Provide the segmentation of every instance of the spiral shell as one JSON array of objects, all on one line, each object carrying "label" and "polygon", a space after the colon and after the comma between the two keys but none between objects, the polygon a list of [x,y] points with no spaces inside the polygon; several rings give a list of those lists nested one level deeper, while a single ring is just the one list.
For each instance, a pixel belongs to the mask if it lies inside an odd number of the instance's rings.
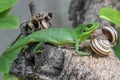
[{"label": "spiral shell", "polygon": [[103,33],[107,38],[110,42],[111,43],[114,45],[117,41],[118,39],[118,33],[116,29],[111,26],[106,26],[102,28],[102,31]]},{"label": "spiral shell", "polygon": [[107,55],[112,51],[110,42],[108,40],[97,38],[93,38],[95,39],[91,39],[90,42],[90,46],[93,52],[99,55],[103,56]]}]

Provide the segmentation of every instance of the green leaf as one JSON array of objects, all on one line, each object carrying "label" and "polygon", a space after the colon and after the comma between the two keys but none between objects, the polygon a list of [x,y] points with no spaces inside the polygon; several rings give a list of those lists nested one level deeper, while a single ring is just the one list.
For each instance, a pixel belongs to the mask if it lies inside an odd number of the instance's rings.
[{"label": "green leaf", "polygon": [[6,10],[5,11],[0,13],[0,19],[4,17],[10,12],[11,8],[10,8]]},{"label": "green leaf", "polygon": [[101,9],[100,12],[100,17],[105,19],[117,25],[118,26],[120,26],[120,12],[118,10],[107,7],[105,7]]},{"label": "green leaf", "polygon": [[3,79],[4,80],[18,80],[18,78],[16,78],[16,77],[9,74],[10,73],[5,73]]},{"label": "green leaf", "polygon": [[19,0],[0,0],[0,12],[2,12],[14,6]]},{"label": "green leaf", "polygon": [[120,61],[120,45],[118,44],[114,46],[113,49],[115,52],[115,54],[118,58]]},{"label": "green leaf", "polygon": [[0,29],[4,29],[2,30],[7,29],[17,29],[19,26],[19,19],[15,16],[5,16],[5,17],[0,19]]}]

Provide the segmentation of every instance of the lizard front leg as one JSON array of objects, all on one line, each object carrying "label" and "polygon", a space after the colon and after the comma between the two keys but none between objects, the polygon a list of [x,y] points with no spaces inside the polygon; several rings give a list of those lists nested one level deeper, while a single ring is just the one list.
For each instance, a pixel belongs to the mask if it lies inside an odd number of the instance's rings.
[{"label": "lizard front leg", "polygon": [[40,41],[42,42],[38,43],[36,47],[34,48],[33,53],[36,53],[43,52],[39,49],[44,45],[45,41]]},{"label": "lizard front leg", "polygon": [[79,51],[79,45],[80,41],[79,40],[75,40],[75,50],[77,54],[83,56],[88,56],[92,54],[89,52],[85,52]]}]

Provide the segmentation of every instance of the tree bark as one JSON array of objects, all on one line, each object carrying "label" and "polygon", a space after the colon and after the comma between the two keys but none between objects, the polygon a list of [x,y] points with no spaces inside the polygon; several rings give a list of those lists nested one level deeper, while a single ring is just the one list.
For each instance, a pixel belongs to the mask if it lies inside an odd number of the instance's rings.
[{"label": "tree bark", "polygon": [[[35,44],[30,44],[28,48],[22,51],[21,52],[18,56],[18,58],[14,61],[10,71],[10,73],[14,75],[20,79],[21,80],[119,80],[120,78],[120,62],[116,56],[115,55],[113,50],[108,56],[101,57],[98,55],[94,54],[90,56],[78,56],[74,51],[74,49],[70,48],[66,48],[62,47],[62,48],[49,44],[45,44],[42,48],[42,52],[37,54],[32,53],[32,51],[36,45],[38,43],[33,43]],[[74,27],[82,23],[94,21],[97,21],[101,23],[101,26],[108,25],[112,25],[109,22],[100,18],[99,17],[99,11],[101,7],[108,6],[113,7],[119,9],[120,9],[119,0],[71,0],[70,6],[69,9],[69,19],[73,21],[73,25]],[[88,44],[88,42],[85,42],[85,44]]]}]

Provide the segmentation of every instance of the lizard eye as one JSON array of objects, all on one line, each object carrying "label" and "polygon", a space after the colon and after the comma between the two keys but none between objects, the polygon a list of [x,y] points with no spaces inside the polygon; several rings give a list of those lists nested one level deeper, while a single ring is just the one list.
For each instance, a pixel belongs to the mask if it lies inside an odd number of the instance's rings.
[{"label": "lizard eye", "polygon": [[91,24],[88,24],[87,27],[90,28],[94,25]]}]

